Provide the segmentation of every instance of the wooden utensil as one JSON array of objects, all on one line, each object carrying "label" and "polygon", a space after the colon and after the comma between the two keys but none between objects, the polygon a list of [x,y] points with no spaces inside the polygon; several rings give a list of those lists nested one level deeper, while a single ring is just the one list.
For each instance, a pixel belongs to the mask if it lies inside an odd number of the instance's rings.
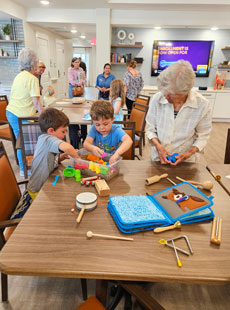
[{"label": "wooden utensil", "polygon": [[123,237],[108,235],[100,234],[96,234],[91,231],[88,231],[86,234],[86,235],[88,238],[92,238],[93,236],[102,238],[111,239],[121,240],[128,241],[132,241],[135,239],[131,238]]},{"label": "wooden utensil", "polygon": [[160,227],[156,228],[152,231],[154,231],[154,233],[158,233],[163,232],[169,230],[171,230],[177,228],[181,228],[182,226],[180,222],[178,221],[173,225],[172,225],[164,227]]},{"label": "wooden utensil", "polygon": [[184,182],[188,182],[194,185],[198,185],[207,190],[211,190],[213,187],[213,183],[210,181],[199,182],[191,180],[185,180],[181,178],[176,176],[177,179]]},{"label": "wooden utensil", "polygon": [[93,194],[95,193],[87,192],[83,192],[85,193],[81,193],[76,196],[76,208],[80,210],[80,212],[76,220],[77,223],[80,223],[85,211],[89,211],[95,209],[97,206],[97,195]]},{"label": "wooden utensil", "polygon": [[147,178],[146,181],[145,179],[146,185],[150,185],[154,183],[158,182],[163,178],[167,178],[168,176],[168,174],[166,173],[161,175],[159,175],[161,176],[157,175]]},{"label": "wooden utensil", "polygon": [[178,185],[176,183],[169,178],[167,176],[167,179],[171,184],[176,185]]}]

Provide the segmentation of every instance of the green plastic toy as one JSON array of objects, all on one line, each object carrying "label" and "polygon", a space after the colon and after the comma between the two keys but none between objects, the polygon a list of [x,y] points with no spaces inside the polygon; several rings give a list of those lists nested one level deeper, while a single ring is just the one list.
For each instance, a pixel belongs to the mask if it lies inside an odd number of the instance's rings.
[{"label": "green plastic toy", "polygon": [[76,182],[80,182],[81,180],[81,173],[80,169],[76,169],[75,172],[76,170],[75,177]]},{"label": "green plastic toy", "polygon": [[76,170],[73,168],[66,168],[65,170],[64,168],[63,175],[66,177],[75,177],[76,173]]}]

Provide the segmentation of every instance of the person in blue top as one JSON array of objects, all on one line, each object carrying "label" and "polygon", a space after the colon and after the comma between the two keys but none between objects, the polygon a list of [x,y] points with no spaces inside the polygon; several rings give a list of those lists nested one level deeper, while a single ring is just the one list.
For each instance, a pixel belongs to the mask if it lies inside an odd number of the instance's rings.
[{"label": "person in blue top", "polygon": [[111,69],[111,65],[108,63],[107,62],[104,66],[104,72],[101,74],[100,74],[97,76],[96,85],[95,87],[99,90],[98,95],[98,99],[103,98],[101,99],[108,100],[109,100],[110,90],[110,85],[113,80],[115,80],[115,76],[110,73]]},{"label": "person in blue top", "polygon": [[113,107],[111,103],[103,100],[98,100],[92,104],[90,112],[91,117],[93,124],[83,145],[86,150],[90,152],[99,157],[101,157],[104,152],[113,154],[110,159],[109,163],[111,164],[117,161],[119,157],[128,150],[129,150],[133,143],[131,138],[117,125],[113,124],[114,118],[114,111]]}]

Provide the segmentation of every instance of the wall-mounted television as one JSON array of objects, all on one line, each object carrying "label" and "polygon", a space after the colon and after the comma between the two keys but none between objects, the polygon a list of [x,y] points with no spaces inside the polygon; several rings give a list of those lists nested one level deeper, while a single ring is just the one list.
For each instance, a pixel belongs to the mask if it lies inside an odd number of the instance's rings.
[{"label": "wall-mounted television", "polygon": [[152,59],[151,76],[157,76],[162,71],[175,62],[181,59],[186,60],[190,62],[197,77],[208,77],[209,75],[213,53],[214,47],[214,41],[206,41],[170,40],[155,40],[153,46]]}]

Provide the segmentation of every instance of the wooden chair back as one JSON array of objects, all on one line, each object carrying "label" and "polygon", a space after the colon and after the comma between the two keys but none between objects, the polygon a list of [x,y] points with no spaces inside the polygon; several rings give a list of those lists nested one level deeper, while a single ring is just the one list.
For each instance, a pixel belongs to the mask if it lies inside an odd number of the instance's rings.
[{"label": "wooden chair back", "polygon": [[0,123],[1,121],[8,122],[6,115],[6,110],[8,103],[7,96],[3,95],[1,95],[0,98]]},{"label": "wooden chair back", "polygon": [[31,166],[36,145],[41,132],[38,120],[38,117],[20,117],[18,118],[19,126],[19,134],[17,142],[17,147],[21,149],[22,159],[25,178],[29,177],[28,176],[28,170]]},{"label": "wooden chair back", "polygon": [[226,144],[225,155],[224,164],[230,164],[230,128],[228,128],[227,137]]},{"label": "wooden chair back", "polygon": [[143,94],[138,94],[135,101],[137,103],[148,106],[149,105],[150,97],[151,96],[141,95]]},{"label": "wooden chair back", "polygon": [[121,121],[115,121],[114,124],[122,124],[123,126],[123,128],[122,128],[131,138],[133,142],[133,143],[129,150],[122,154],[122,158],[126,160],[134,160],[135,158],[135,122]]},{"label": "wooden chair back", "polygon": [[21,193],[16,179],[10,163],[5,150],[3,143],[0,140],[0,207],[1,205],[0,212],[0,222],[8,220],[13,212],[21,196]]}]

